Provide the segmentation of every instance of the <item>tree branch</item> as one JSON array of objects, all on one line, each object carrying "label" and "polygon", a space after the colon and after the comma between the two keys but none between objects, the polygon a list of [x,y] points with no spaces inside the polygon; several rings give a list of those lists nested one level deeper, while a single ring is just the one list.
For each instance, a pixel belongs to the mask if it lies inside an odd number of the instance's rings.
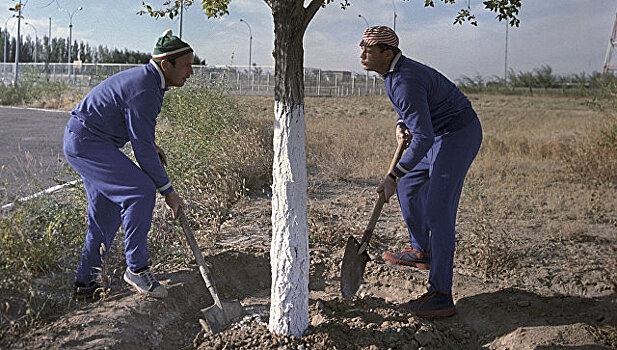
[{"label": "tree branch", "polygon": [[315,15],[319,9],[319,8],[323,6],[324,2],[323,0],[312,0],[309,4],[305,9],[305,21],[304,26],[305,30],[308,26],[308,25]]}]

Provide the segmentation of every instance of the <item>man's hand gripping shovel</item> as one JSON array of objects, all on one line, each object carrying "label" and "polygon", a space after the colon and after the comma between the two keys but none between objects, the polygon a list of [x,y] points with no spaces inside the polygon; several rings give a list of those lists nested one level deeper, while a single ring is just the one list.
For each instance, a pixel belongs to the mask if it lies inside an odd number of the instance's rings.
[{"label": "man's hand gripping shovel", "polygon": [[[362,276],[367,262],[371,260],[367,250],[374,229],[379,217],[385,201],[385,196],[383,190],[379,195],[371,216],[360,243],[352,235],[348,238],[342,262],[340,279],[342,296],[346,299],[352,298],[356,293],[362,281]],[[398,145],[388,171],[389,174],[399,161],[405,149],[409,144],[409,140],[402,140]]]}]

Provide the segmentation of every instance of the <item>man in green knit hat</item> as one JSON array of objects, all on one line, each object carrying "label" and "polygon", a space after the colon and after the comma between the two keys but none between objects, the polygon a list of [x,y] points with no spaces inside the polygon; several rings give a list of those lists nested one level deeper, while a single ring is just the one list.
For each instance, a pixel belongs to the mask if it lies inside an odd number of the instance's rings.
[{"label": "man in green knit hat", "polygon": [[[180,207],[186,206],[183,199],[175,192],[163,167],[166,163],[165,152],[155,144],[155,131],[156,119],[161,109],[164,94],[171,86],[182,87],[192,73],[193,49],[169,30],[158,38],[151,60],[148,64],[118,73],[100,83],[73,109],[64,134],[64,153],[67,160],[82,177],[88,200],[88,229],[80,262],[76,271],[74,296],[78,298],[92,298],[102,285],[100,275],[101,267],[121,224],[125,230],[125,252],[127,267],[123,278],[140,293],[159,298],[167,297],[167,289],[159,283],[149,268],[147,245],[147,235],[150,229],[157,191],[162,195],[175,218]],[[131,143],[138,166],[119,150],[127,141]]]}]

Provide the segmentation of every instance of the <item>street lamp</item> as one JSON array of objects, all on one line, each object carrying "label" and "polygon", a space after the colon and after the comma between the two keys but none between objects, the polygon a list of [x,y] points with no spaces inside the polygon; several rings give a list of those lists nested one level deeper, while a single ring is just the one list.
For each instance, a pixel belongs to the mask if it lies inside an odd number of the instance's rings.
[{"label": "street lamp", "polygon": [[370,26],[368,21],[365,17],[360,14],[358,14],[358,17],[363,19],[365,22],[368,28]]},{"label": "street lamp", "polygon": [[34,63],[37,63],[37,54],[38,38],[38,34],[36,28],[30,23],[26,22],[23,24],[28,25],[34,29],[35,33],[35,38]]},{"label": "street lamp", "polygon": [[252,56],[252,32],[251,27],[248,22],[242,19],[240,19],[240,22],[242,22],[246,24],[248,26],[249,30],[249,66],[248,70],[249,82],[250,84],[251,75],[252,59],[251,54]]},{"label": "street lamp", "polygon": [[7,48],[8,28],[8,21],[13,18],[15,18],[14,14],[13,16],[9,17],[5,22],[5,26],[4,45],[4,58],[3,71],[3,75],[2,79],[4,82],[5,75],[5,71],[7,59]]},{"label": "street lamp", "polygon": [[[365,74],[365,91],[367,94],[369,90],[368,85],[369,75],[369,71],[367,70]],[[363,19],[365,21],[367,28],[370,27],[368,20],[363,16],[360,14],[358,14],[358,17]]]},{"label": "street lamp", "polygon": [[507,79],[508,63],[508,59],[507,61],[508,55],[508,30],[509,24],[507,20],[504,22],[506,23],[505,40],[505,46],[504,65],[504,85],[508,86],[507,85]]},{"label": "street lamp", "polygon": [[394,5],[394,0],[392,0],[393,10],[393,29],[396,33],[396,20],[397,16],[395,4]]},{"label": "street lamp", "polygon": [[15,65],[14,84],[16,87],[18,83],[19,71],[19,62],[20,44],[21,36],[20,32],[22,13],[22,4],[21,0],[20,0],[18,6],[16,4],[15,9],[18,11],[17,18],[18,19],[17,26],[16,49],[15,54]]},{"label": "street lamp", "polygon": [[[72,71],[71,66],[72,52],[72,19],[74,14],[78,11],[79,11],[83,10],[83,7],[80,7],[72,11],[71,13],[66,12],[69,14],[69,40],[68,61],[69,67],[68,65],[69,75],[69,80],[71,79],[71,75]],[[59,8],[60,11],[67,11],[62,8]]]},{"label": "street lamp", "polygon": [[182,35],[183,19],[183,15],[184,1],[182,0],[180,0],[180,9],[179,26],[179,38],[182,39]]}]

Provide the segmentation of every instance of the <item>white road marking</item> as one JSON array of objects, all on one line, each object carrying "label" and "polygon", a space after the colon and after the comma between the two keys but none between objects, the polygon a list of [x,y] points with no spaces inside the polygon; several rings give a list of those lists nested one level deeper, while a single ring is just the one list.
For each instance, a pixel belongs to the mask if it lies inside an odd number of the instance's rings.
[{"label": "white road marking", "polygon": [[16,203],[21,202],[25,202],[29,200],[33,199],[45,194],[50,194],[56,192],[65,187],[69,186],[74,185],[82,181],[80,178],[79,180],[75,180],[70,182],[54,186],[26,197],[19,198],[15,202],[7,204],[2,206],[0,210],[9,210],[13,209]]},{"label": "white road marking", "polygon": [[48,109],[38,108],[26,107],[6,106],[0,106],[0,108],[12,109],[25,110],[30,110],[47,112],[64,113],[69,113],[72,111],[68,110],[58,110]]}]

